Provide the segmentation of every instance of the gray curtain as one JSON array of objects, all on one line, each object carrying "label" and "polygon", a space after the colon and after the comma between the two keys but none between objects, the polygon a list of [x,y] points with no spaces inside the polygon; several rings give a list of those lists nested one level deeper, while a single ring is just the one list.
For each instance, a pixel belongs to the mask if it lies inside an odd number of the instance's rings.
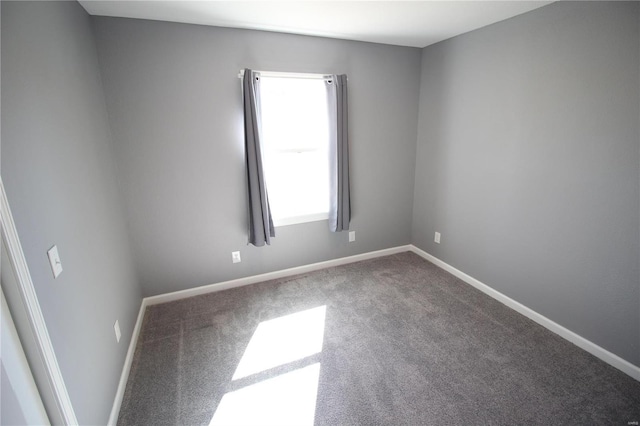
[{"label": "gray curtain", "polygon": [[338,232],[349,229],[351,216],[349,170],[348,125],[347,90],[347,75],[335,75],[326,80],[328,96],[330,128],[330,183],[331,187],[330,198],[329,224],[331,232]]},{"label": "gray curtain", "polygon": [[249,69],[244,69],[243,88],[246,169],[248,190],[249,224],[249,243],[258,246],[269,245],[272,237],[276,237],[271,214],[263,170],[260,134],[259,87],[260,83],[257,73]]}]

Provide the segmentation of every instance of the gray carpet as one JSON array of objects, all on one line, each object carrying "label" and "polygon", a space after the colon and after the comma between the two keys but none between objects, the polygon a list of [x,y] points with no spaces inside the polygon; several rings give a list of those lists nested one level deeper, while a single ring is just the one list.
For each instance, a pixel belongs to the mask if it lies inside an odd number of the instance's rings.
[{"label": "gray carpet", "polygon": [[[236,421],[254,423],[256,418],[272,424],[299,423],[288,416],[297,409],[308,412],[298,420],[323,425],[514,424],[622,424],[640,421],[640,383],[410,252],[148,307],[146,311],[118,421],[118,425],[209,425],[215,415],[234,413],[219,404],[226,393],[229,401],[256,383],[255,404],[241,400]],[[326,306],[321,351],[232,381],[233,375],[259,323],[321,306]],[[274,405],[282,416],[282,422],[261,415],[260,403]],[[295,387],[281,392],[263,384],[274,382]],[[302,382],[285,379],[303,371],[306,377]],[[311,383],[312,391],[295,389],[303,382]],[[276,342],[263,353],[272,352]],[[301,341],[299,333],[290,336]],[[275,403],[264,403],[267,396]]]}]

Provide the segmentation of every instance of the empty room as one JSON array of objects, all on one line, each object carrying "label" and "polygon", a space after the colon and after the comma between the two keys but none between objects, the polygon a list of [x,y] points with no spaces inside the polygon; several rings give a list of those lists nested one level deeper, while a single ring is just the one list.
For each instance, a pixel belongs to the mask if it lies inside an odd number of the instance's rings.
[{"label": "empty room", "polygon": [[288,1],[86,1],[0,1],[1,84],[0,171],[2,243],[2,360],[1,424],[195,425],[639,424],[640,420],[640,3],[631,1]]}]

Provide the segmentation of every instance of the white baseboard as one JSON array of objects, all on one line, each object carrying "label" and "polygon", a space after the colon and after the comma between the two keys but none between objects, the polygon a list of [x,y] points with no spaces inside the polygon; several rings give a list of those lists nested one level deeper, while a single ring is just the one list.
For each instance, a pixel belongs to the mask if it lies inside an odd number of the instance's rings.
[{"label": "white baseboard", "polygon": [[555,322],[505,295],[461,271],[441,260],[410,244],[410,250],[420,256],[462,280],[510,308],[525,316],[570,342],[630,376],[640,382],[640,367],[636,366]]},{"label": "white baseboard", "polygon": [[143,298],[132,334],[125,360],[119,383],[114,401],[108,422],[108,426],[116,426],[117,421],[124,395],[131,368],[133,357],[139,336],[146,307],[146,302]]},{"label": "white baseboard", "polygon": [[418,255],[507,306],[532,320],[630,376],[635,379],[640,381],[640,368],[547,318],[439,259],[412,245],[405,245],[396,247],[287,269],[198,287],[144,298],[141,305],[130,343],[108,424],[111,426],[116,424],[131,366],[135,349],[140,332],[145,310],[147,306],[169,302],[195,296],[224,290],[327,268],[399,253],[409,251]]},{"label": "white baseboard", "polygon": [[406,245],[340,258],[301,266],[267,273],[232,280],[198,287],[145,298],[147,306],[174,301],[190,297],[224,290],[266,281],[295,275],[370,259],[399,253],[403,252],[410,251],[412,246]]},{"label": "white baseboard", "polygon": [[141,329],[144,313],[147,306],[169,302],[200,295],[286,277],[332,267],[380,257],[410,251],[412,246],[407,245],[355,255],[347,257],[320,262],[268,273],[222,282],[184,290],[143,298],[133,332],[110,415],[108,425],[112,426],[116,425],[131,367],[134,353]]}]

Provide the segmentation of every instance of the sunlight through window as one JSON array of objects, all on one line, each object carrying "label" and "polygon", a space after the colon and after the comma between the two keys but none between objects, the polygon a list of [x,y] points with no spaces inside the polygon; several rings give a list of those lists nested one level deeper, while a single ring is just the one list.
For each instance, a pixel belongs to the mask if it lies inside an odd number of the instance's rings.
[{"label": "sunlight through window", "polygon": [[[322,352],[326,311],[326,306],[321,306],[259,323],[232,377],[232,382],[243,378],[249,381],[247,385],[224,395],[213,416],[209,426],[248,425],[313,425],[314,421],[320,370],[320,364],[315,356]],[[252,383],[262,377],[253,375],[271,370],[280,366],[279,375]],[[295,360],[300,362],[289,367]]]},{"label": "sunlight through window", "polygon": [[322,351],[324,328],[326,305],[281,317],[260,323],[253,335],[235,372],[233,378],[235,380],[301,359],[315,354]]},{"label": "sunlight through window", "polygon": [[246,387],[236,391],[225,394],[209,426],[229,426],[234,425],[243,426],[252,425],[295,426],[314,425],[315,409],[320,367],[319,362],[311,365]]}]

